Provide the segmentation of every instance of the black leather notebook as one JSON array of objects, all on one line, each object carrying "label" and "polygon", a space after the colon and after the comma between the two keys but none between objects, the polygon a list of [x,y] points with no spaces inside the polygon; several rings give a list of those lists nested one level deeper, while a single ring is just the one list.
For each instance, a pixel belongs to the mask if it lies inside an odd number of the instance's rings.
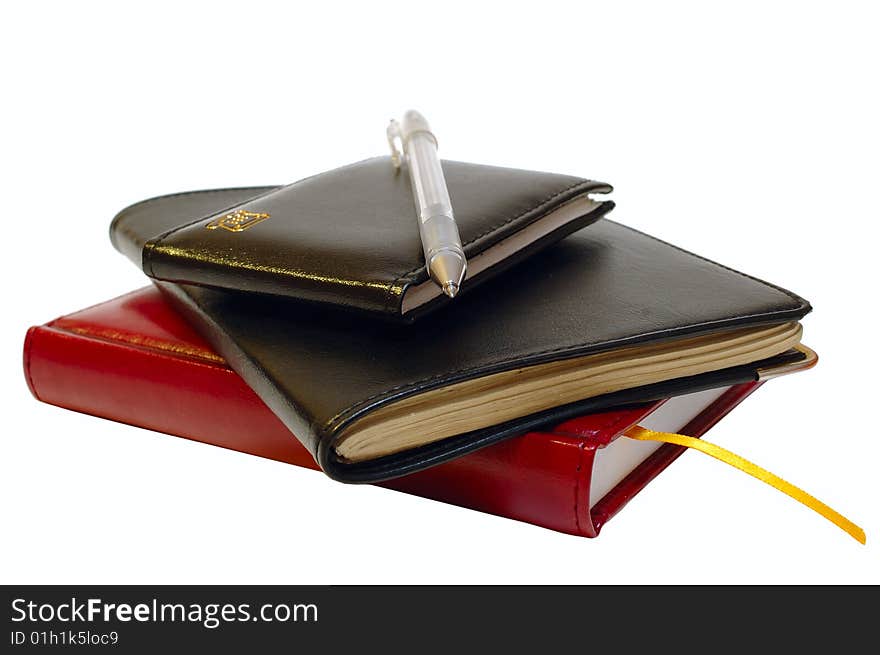
[{"label": "black leather notebook", "polygon": [[[413,199],[407,175],[396,172],[388,157],[377,157],[328,172],[224,206],[211,206],[205,214],[180,214],[174,226],[149,238],[139,259],[143,269],[153,279],[286,296],[372,312],[396,320],[411,320],[448,301],[426,273]],[[593,195],[610,192],[609,185],[571,176],[453,162],[442,163],[469,267],[462,292],[600,217],[614,206],[610,201],[599,202]]]},{"label": "black leather notebook", "polygon": [[[710,261],[604,218],[532,256],[412,325],[396,324],[318,304],[267,295],[166,282],[157,283],[312,453],[329,476],[348,482],[376,481],[406,474],[543,425],[593,411],[749,380],[804,359],[798,320],[811,309],[806,301],[789,292]],[[130,206],[114,220],[110,235],[116,247],[139,265],[145,244],[195,216],[213,216],[280,187],[204,191],[163,197]]]}]

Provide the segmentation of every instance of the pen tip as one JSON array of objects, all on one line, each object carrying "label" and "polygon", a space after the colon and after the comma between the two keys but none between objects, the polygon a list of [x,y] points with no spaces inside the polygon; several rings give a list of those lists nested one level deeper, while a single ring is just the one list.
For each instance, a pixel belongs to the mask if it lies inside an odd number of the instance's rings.
[{"label": "pen tip", "polygon": [[446,282],[442,287],[443,292],[450,298],[454,298],[458,292],[459,286],[453,282]]}]

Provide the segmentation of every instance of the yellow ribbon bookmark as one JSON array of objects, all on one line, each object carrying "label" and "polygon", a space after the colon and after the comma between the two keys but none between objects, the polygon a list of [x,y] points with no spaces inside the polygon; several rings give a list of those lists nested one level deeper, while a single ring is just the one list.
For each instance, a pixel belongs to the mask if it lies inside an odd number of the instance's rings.
[{"label": "yellow ribbon bookmark", "polygon": [[842,515],[808,493],[749,461],[721,447],[698,438],[679,434],[653,431],[635,425],[623,433],[629,438],[645,441],[654,441],[673,444],[697,450],[717,459],[758,479],[786,494],[819,514],[847,533],[862,544],[866,544],[866,535],[862,529]]}]

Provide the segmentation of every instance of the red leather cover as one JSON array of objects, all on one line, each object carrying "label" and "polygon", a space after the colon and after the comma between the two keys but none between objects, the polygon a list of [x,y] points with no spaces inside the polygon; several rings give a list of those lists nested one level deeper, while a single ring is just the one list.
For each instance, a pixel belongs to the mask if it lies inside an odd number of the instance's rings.
[{"label": "red leather cover", "polygon": [[[308,468],[318,469],[312,457],[247,385],[225,363],[164,301],[158,290],[148,287],[28,330],[24,348],[24,368],[29,387],[38,400],[66,408]],[[636,408],[581,417],[547,432],[532,432],[380,486],[527,522],[563,532],[591,537],[641,489],[681,454],[682,448],[665,444],[592,508],[589,496],[594,452],[649,414],[663,401]],[[682,431],[699,437],[760,384],[756,382],[734,386]]]}]

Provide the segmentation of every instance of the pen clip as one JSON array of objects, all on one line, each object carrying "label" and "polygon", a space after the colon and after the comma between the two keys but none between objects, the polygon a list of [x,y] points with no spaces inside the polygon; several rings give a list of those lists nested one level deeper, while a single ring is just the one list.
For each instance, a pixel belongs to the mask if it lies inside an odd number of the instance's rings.
[{"label": "pen clip", "polygon": [[396,173],[401,167],[403,155],[402,148],[403,147],[402,138],[400,130],[400,126],[397,120],[392,119],[389,124],[386,130],[386,134],[391,153],[391,160]]}]

